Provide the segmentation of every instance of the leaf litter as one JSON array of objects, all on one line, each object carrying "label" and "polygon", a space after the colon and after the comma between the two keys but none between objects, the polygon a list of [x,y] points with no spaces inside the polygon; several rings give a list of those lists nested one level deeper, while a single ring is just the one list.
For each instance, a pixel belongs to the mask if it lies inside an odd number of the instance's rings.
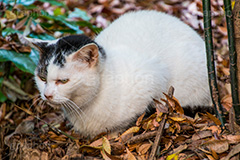
[{"label": "leaf litter", "polygon": [[[3,99],[0,109],[0,132],[1,136],[0,141],[0,159],[70,159],[74,158],[83,159],[128,159],[132,160],[139,159],[149,159],[157,136],[161,130],[161,133],[155,154],[158,160],[167,159],[202,159],[206,158],[211,159],[239,159],[240,145],[240,136],[239,132],[232,133],[230,130],[231,122],[227,121],[225,128],[220,128],[220,123],[216,116],[210,113],[197,113],[194,118],[186,116],[182,108],[177,99],[173,96],[172,98],[165,94],[165,99],[161,100],[154,100],[156,111],[150,116],[145,119],[145,113],[138,118],[135,125],[118,134],[103,133],[92,139],[82,137],[71,129],[71,125],[63,116],[61,110],[54,110],[39,99],[37,91],[33,87],[33,83],[27,83],[26,79],[31,79],[32,69],[13,61],[14,65],[10,63],[11,59],[4,61],[0,53],[1,62],[4,62],[4,72],[0,74],[4,77],[6,82],[10,82],[17,87],[11,88],[1,81],[3,95],[15,103],[11,103]],[[113,1],[100,0],[96,1],[82,1],[68,0],[64,3],[60,1],[51,1],[41,0],[31,4],[34,9],[24,3],[13,5],[11,9],[6,3],[0,2],[1,15],[1,22],[0,51],[14,51],[14,54],[24,55],[32,68],[36,66],[35,61],[29,56],[33,51],[28,46],[24,46],[19,43],[16,33],[20,33],[28,35],[34,38],[51,39],[57,38],[61,36],[83,32],[92,38],[103,28],[107,27],[109,23],[124,13],[131,10],[152,9],[159,10],[178,17],[193,28],[202,35],[203,33],[203,17],[202,4],[201,0],[179,1],[173,0],[155,1],[151,0],[141,1],[130,0],[126,1],[113,0]],[[229,62],[227,44],[227,35],[226,24],[224,17],[223,1],[212,0],[213,36],[216,52],[216,56],[221,99],[227,118],[232,104],[229,82]],[[66,26],[60,22],[64,16],[66,16]],[[51,15],[41,15],[41,8]],[[6,73],[11,75],[11,81],[5,77]],[[165,120],[165,125],[160,129],[162,120]],[[26,100],[26,95],[29,96],[30,100]],[[5,69],[10,67],[15,69]],[[164,106],[168,103],[168,107]]]}]

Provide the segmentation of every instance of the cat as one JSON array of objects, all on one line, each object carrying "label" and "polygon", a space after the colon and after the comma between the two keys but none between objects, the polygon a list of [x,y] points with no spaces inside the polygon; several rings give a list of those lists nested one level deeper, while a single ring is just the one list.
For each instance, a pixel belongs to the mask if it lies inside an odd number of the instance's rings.
[{"label": "cat", "polygon": [[155,11],[136,11],[127,13],[121,16],[105,29],[93,40],[84,35],[72,35],[60,38],[53,41],[46,41],[19,36],[19,38],[22,42],[38,49],[40,53],[40,58],[39,63],[35,71],[35,80],[42,98],[54,107],[60,107],[64,110],[65,115],[73,125],[75,130],[79,131],[84,136],[93,136],[106,131],[116,131],[126,127],[147,109],[154,99],[159,99],[165,94],[171,85],[176,89],[174,95],[179,101],[182,106],[207,106],[211,103],[208,82],[204,41],[194,30],[177,18],[167,14]]}]

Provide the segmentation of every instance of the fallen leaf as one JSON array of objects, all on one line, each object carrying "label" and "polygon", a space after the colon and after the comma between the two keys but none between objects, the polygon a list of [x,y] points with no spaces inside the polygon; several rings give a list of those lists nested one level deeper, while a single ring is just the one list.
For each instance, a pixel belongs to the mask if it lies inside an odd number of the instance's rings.
[{"label": "fallen leaf", "polygon": [[139,131],[140,127],[135,126],[128,129],[128,130],[123,133],[120,137],[121,137],[130,133],[135,133]]},{"label": "fallen leaf", "polygon": [[207,112],[206,113],[205,115],[211,119],[216,125],[221,125],[221,121],[217,118],[211,114]]},{"label": "fallen leaf", "polygon": [[206,155],[209,160],[214,160],[216,159],[212,156],[207,154]]},{"label": "fallen leaf", "polygon": [[221,153],[226,152],[229,148],[229,144],[227,140],[212,140],[210,141],[205,143],[202,145],[206,147],[210,149],[208,150],[212,150],[215,151],[215,152],[220,154]]},{"label": "fallen leaf", "polygon": [[136,125],[139,126],[140,126],[140,125],[142,121],[144,116],[145,116],[145,111],[137,120]]},{"label": "fallen leaf", "polygon": [[240,142],[240,135],[223,135],[224,138],[227,139],[230,144],[235,144]]},{"label": "fallen leaf", "polygon": [[216,125],[208,127],[208,130],[211,130],[213,134],[214,133],[220,134],[222,132],[220,127],[218,126],[214,126]]},{"label": "fallen leaf", "polygon": [[138,155],[143,155],[149,150],[152,145],[153,144],[147,143],[145,143],[140,146],[139,147],[137,150],[137,152],[140,154]]},{"label": "fallen leaf", "polygon": [[111,154],[111,148],[110,143],[106,137],[103,137],[102,143],[104,143],[102,145],[104,150],[109,154]]},{"label": "fallen leaf", "polygon": [[6,18],[11,21],[12,20],[16,20],[17,18],[17,16],[11,11],[7,10],[5,12],[6,14]]},{"label": "fallen leaf", "polygon": [[128,148],[126,148],[127,154],[127,156],[128,160],[136,160],[135,156],[130,152]]},{"label": "fallen leaf", "polygon": [[100,138],[96,140],[90,144],[90,146],[95,147],[97,147],[102,146],[103,142],[103,138]]},{"label": "fallen leaf", "polygon": [[213,136],[212,132],[208,130],[203,130],[205,131],[200,131],[196,133],[192,136],[192,141],[195,141],[199,139],[202,139]]},{"label": "fallen leaf", "polygon": [[186,118],[184,117],[168,117],[174,121],[179,122],[186,120]]},{"label": "fallen leaf", "polygon": [[240,144],[239,144],[235,146],[231,149],[231,150],[229,154],[225,157],[220,160],[229,160],[230,158],[236,154],[240,153]]},{"label": "fallen leaf", "polygon": [[178,160],[178,153],[173,153],[175,154],[172,154],[168,156],[167,156],[166,160]]},{"label": "fallen leaf", "polygon": [[182,145],[180,145],[180,146],[174,149],[173,150],[172,152],[176,154],[179,153],[188,148],[188,145],[186,144]]},{"label": "fallen leaf", "polygon": [[111,160],[107,155],[104,150],[103,148],[100,152],[104,159],[105,160]]}]

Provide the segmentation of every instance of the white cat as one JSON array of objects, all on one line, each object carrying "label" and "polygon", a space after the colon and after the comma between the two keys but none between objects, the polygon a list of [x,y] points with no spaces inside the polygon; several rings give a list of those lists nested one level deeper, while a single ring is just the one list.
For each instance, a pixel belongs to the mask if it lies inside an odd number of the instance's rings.
[{"label": "white cat", "polygon": [[35,73],[35,78],[37,86],[41,94],[42,99],[47,101],[54,106],[62,107],[66,116],[74,126],[74,129],[86,136],[92,136],[108,130],[114,131],[127,126],[139,115],[143,113],[151,103],[153,98],[158,99],[163,96],[163,92],[167,92],[171,85],[175,88],[174,96],[179,100],[182,106],[208,106],[210,103],[210,98],[207,74],[206,59],[204,41],[195,31],[175,17],[162,13],[154,11],[138,11],[125,14],[111,24],[109,27],[104,30],[93,40],[83,35],[68,36],[59,39],[52,42],[20,37],[23,42],[39,49],[40,53],[40,60]]}]

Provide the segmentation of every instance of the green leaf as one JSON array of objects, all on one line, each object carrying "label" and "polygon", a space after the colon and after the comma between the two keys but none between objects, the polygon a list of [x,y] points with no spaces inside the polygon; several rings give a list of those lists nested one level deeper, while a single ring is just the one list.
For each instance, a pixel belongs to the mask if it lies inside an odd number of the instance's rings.
[{"label": "green leaf", "polygon": [[36,63],[32,60],[34,56],[33,55],[17,53],[18,52],[5,50],[0,49],[0,62],[10,61],[14,63],[18,68],[25,72],[27,72],[33,74],[34,74],[34,71],[36,67]]},{"label": "green leaf", "polygon": [[2,103],[6,101],[7,99],[7,98],[0,90],[0,102]]},{"label": "green leaf", "polygon": [[50,15],[46,12],[42,10],[41,11],[42,17],[52,20],[58,21],[59,22],[76,31],[77,34],[81,34],[84,32],[80,30],[79,27],[76,22],[72,21],[68,21],[65,19],[67,18],[62,15],[54,16]]},{"label": "green leaf", "polygon": [[85,21],[80,21],[76,22],[77,24],[78,25],[84,27],[88,27],[93,31],[98,34],[99,33],[102,31],[102,28],[99,28],[89,22]]},{"label": "green leaf", "polygon": [[68,18],[81,18],[86,21],[89,21],[90,19],[90,18],[85,11],[80,10],[79,8],[75,8],[73,12],[71,12],[68,16]]},{"label": "green leaf", "polygon": [[68,7],[62,2],[59,2],[55,0],[37,0],[43,2],[47,2],[54,6],[58,6],[66,8]]},{"label": "green leaf", "polygon": [[29,53],[29,57],[35,64],[36,65],[37,65],[39,60],[39,52],[35,49],[32,48],[30,55]]},{"label": "green leaf", "polygon": [[[27,6],[32,4],[36,1],[34,0],[16,0],[16,4],[21,4],[25,6]],[[2,0],[2,2],[7,4],[14,5],[15,4],[15,0]]]},{"label": "green leaf", "polygon": [[35,38],[43,40],[54,40],[56,39],[52,36],[45,33],[41,34],[36,34],[32,33],[29,35],[31,38]]},{"label": "green leaf", "polygon": [[[0,90],[0,102],[2,103],[6,101],[7,99],[7,98]],[[2,76],[0,79],[0,88],[2,85],[2,83],[4,79],[3,78]]]},{"label": "green leaf", "polygon": [[54,16],[62,15],[61,8],[56,8],[54,11]]},{"label": "green leaf", "polygon": [[3,37],[16,33],[23,33],[21,31],[15,30],[11,28],[4,28],[6,29],[2,30],[2,35]]}]

